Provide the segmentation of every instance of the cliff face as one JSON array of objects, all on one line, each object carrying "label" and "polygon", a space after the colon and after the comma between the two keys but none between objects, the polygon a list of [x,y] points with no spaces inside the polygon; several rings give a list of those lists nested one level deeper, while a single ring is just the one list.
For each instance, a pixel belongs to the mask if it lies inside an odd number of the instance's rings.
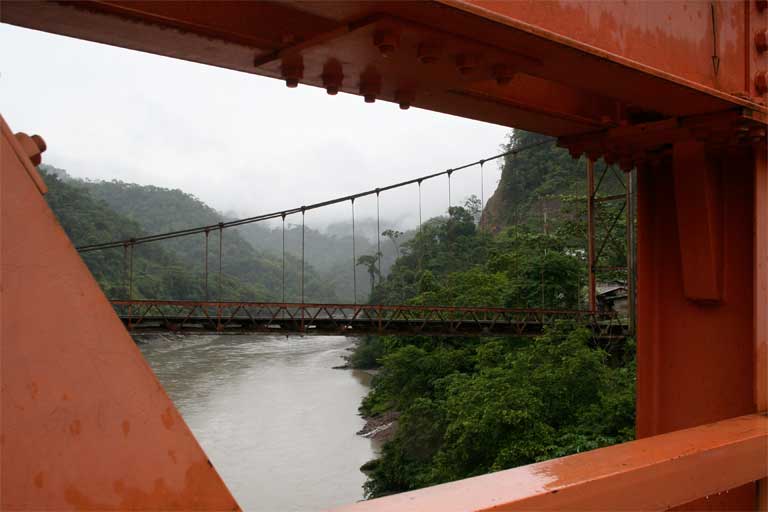
[{"label": "cliff face", "polygon": [[[504,158],[501,178],[497,188],[486,204],[480,221],[484,228],[492,232],[497,232],[508,226],[524,224],[542,225],[560,214],[561,202],[559,196],[576,195],[583,196],[586,192],[586,165],[584,159],[574,160],[565,149],[558,148],[553,141]],[[543,136],[515,129],[505,147],[509,150],[523,148],[542,140]]]}]

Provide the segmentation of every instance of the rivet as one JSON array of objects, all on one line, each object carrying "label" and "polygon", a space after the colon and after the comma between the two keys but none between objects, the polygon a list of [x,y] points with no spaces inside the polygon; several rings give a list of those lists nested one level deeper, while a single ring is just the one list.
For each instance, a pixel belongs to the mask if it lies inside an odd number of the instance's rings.
[{"label": "rivet", "polygon": [[513,78],[515,73],[512,67],[506,64],[497,64],[493,66],[492,72],[495,79],[498,85],[502,86],[507,85],[511,82]]},{"label": "rivet", "polygon": [[374,35],[374,44],[378,49],[383,57],[388,57],[395,52],[399,45],[399,35],[393,30],[384,29],[382,30],[378,30]]},{"label": "rivet", "polygon": [[398,103],[401,110],[405,110],[409,109],[413,100],[414,96],[412,92],[404,90],[398,90],[395,94],[395,101]]},{"label": "rivet", "polygon": [[281,66],[281,71],[287,87],[292,88],[296,88],[303,76],[303,61],[301,55],[284,59]]},{"label": "rivet", "polygon": [[433,43],[422,43],[418,45],[417,53],[417,57],[420,63],[425,64],[433,64],[439,60],[441,50],[440,50],[439,46]]},{"label": "rivet", "polygon": [[336,95],[341,88],[343,81],[343,75],[341,65],[337,60],[329,60],[324,66],[322,77],[323,84],[326,90],[329,95]]},{"label": "rivet", "polygon": [[40,164],[42,160],[41,155],[46,149],[46,144],[42,138],[38,135],[30,136],[22,132],[18,132],[14,136],[20,144],[22,148],[29,158],[32,163],[36,166]]},{"label": "rivet", "polygon": [[756,48],[758,52],[762,53],[768,50],[768,30],[762,30],[755,33],[754,42]]},{"label": "rivet", "polygon": [[474,55],[465,54],[461,54],[456,57],[456,64],[457,68],[462,75],[467,75],[474,71],[477,66],[479,59]]},{"label": "rivet", "polygon": [[759,126],[755,126],[749,129],[749,136],[753,143],[758,143],[766,141],[766,129]]},{"label": "rivet", "polygon": [[755,74],[754,82],[756,91],[761,95],[768,93],[768,72],[764,71],[760,71]]},{"label": "rivet", "polygon": [[381,79],[374,73],[368,72],[361,76],[360,87],[360,94],[363,96],[366,103],[374,103],[381,90]]}]

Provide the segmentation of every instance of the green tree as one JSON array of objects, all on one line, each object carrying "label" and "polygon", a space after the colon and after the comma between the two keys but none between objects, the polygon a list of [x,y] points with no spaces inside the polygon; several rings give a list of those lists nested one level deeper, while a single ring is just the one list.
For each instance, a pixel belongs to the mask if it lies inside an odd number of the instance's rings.
[{"label": "green tree", "polygon": [[396,257],[400,257],[400,248],[398,244],[398,240],[404,233],[400,231],[392,229],[388,229],[384,231],[381,234],[390,240],[393,246],[395,253]]},{"label": "green tree", "polygon": [[376,277],[378,275],[381,279],[381,273],[379,267],[379,263],[380,254],[376,254],[372,255],[362,255],[357,259],[356,265],[365,267],[370,277],[371,289],[371,293],[372,295],[374,290]]}]

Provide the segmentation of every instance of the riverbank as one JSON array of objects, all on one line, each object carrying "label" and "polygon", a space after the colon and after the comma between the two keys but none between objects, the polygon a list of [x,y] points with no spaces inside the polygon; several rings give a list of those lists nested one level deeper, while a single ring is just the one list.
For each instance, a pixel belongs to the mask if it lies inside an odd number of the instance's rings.
[{"label": "riverbank", "polygon": [[392,439],[396,433],[398,425],[398,420],[400,413],[396,411],[389,411],[379,415],[371,417],[367,417],[363,416],[366,422],[363,428],[357,432],[357,435],[382,443],[386,442]]}]

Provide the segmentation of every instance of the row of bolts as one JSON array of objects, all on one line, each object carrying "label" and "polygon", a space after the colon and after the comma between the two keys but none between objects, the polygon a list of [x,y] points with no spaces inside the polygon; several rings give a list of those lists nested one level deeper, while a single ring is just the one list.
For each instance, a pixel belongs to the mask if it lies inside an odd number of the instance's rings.
[{"label": "row of bolts", "polygon": [[[329,95],[336,95],[340,91],[344,77],[341,63],[335,59],[331,59],[325,64],[322,76],[323,85]],[[296,88],[304,75],[304,66],[301,54],[283,58],[281,71],[287,87]],[[374,71],[368,70],[361,75],[359,90],[366,103],[373,103],[381,92],[381,77]],[[379,30],[374,34],[373,43],[378,49],[382,56],[386,58],[394,54],[399,45],[399,37],[396,31],[390,30]],[[441,49],[439,45],[431,43],[423,43],[418,46],[417,53],[417,58],[420,63],[426,65],[435,63],[440,59]],[[472,54],[460,54],[455,57],[455,64],[459,73],[463,76],[469,75],[480,66],[480,56]],[[491,71],[494,78],[499,85],[506,85],[510,83],[514,75],[514,69],[507,64],[500,63],[492,66]],[[414,92],[407,90],[397,90],[395,94],[395,100],[403,110],[407,110],[411,105],[414,99]]]}]

